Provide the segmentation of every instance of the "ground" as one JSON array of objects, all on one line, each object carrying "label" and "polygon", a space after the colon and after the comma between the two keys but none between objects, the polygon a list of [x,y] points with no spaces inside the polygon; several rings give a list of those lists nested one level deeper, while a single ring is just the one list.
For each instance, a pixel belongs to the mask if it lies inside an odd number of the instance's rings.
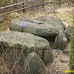
[{"label": "ground", "polygon": [[69,56],[62,51],[60,50],[52,50],[52,52],[54,55],[54,60],[52,64],[48,67],[46,69],[48,73],[49,74],[65,74],[67,73],[63,71],[66,70],[64,71],[69,71]]}]

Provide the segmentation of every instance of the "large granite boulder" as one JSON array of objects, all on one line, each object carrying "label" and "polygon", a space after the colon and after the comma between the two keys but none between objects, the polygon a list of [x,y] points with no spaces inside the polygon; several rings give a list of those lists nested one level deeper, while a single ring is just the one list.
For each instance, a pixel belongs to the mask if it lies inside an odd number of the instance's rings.
[{"label": "large granite boulder", "polygon": [[52,25],[56,27],[59,32],[60,33],[56,36],[49,37],[52,38],[52,41],[49,40],[50,43],[52,48],[58,49],[62,49],[62,50],[66,48],[67,46],[67,39],[65,35],[65,31],[66,27],[60,19],[58,18],[46,16],[41,16],[43,17],[37,18],[37,20],[42,21],[46,23],[48,23],[48,25]]},{"label": "large granite boulder", "polygon": [[24,67],[24,74],[46,74],[45,67],[44,63],[43,62],[38,56],[35,52],[30,52],[32,53],[29,53],[25,60]]},{"label": "large granite boulder", "polygon": [[[50,58],[46,58],[47,63],[46,64],[50,65],[51,62],[53,62],[53,53],[52,55],[51,48],[49,42],[45,39],[34,35],[29,33],[25,33],[12,31],[6,31],[8,32],[4,32],[0,33],[0,53],[9,52],[8,53],[13,51],[14,49],[14,55],[18,57],[21,51],[23,51],[25,58],[28,54],[29,53],[33,51],[36,52],[38,56],[42,59],[42,58],[46,56],[45,55],[43,52],[45,52],[45,50],[46,50],[50,51],[45,53],[47,53],[47,56],[45,57],[49,57]],[[10,57],[13,58],[13,57],[12,53]],[[14,60],[15,59],[11,60],[14,61]],[[51,58],[52,60],[50,60]],[[3,51],[4,49],[4,52]],[[16,57],[15,58],[16,60]]]},{"label": "large granite boulder", "polygon": [[24,49],[26,48],[30,50],[49,50],[50,48],[49,42],[45,39],[31,34],[29,33],[24,33],[12,31],[7,32],[9,31],[0,33],[0,47],[2,45],[10,47],[13,47],[18,48],[16,47]]},{"label": "large granite boulder", "polygon": [[[59,45],[60,41],[59,43],[59,40],[57,36],[59,36],[60,39],[62,40],[64,39],[60,36],[59,35],[62,33],[63,36],[65,31],[65,26],[61,20],[57,18],[46,16],[42,16],[44,17],[41,17],[35,20],[29,19],[24,18],[24,17],[16,19],[12,21],[10,27],[9,26],[10,30],[14,31],[18,31],[30,33],[44,38],[48,40],[51,46],[51,48],[54,48],[55,46],[54,42],[55,43],[57,42],[55,42],[56,40]],[[60,42],[63,44],[64,44],[64,41],[63,41]],[[56,48],[59,48],[57,46],[56,44]],[[60,44],[61,45],[61,49],[63,46]],[[66,42],[67,44],[67,41],[65,41]]]},{"label": "large granite boulder", "polygon": [[47,16],[43,16],[38,18],[37,19],[37,20],[42,21],[49,24],[49,25],[53,25],[53,26],[57,27],[58,30],[62,29],[61,30],[63,31],[66,27],[60,19],[58,18]]},{"label": "large granite boulder", "polygon": [[56,35],[59,33],[57,29],[57,28],[52,25],[47,25],[49,24],[44,23],[41,21],[33,20],[27,19],[23,17],[24,18],[19,18],[12,21],[10,26],[9,29],[13,31],[19,31],[24,32],[31,33],[35,35],[37,35],[43,37],[47,37],[51,36]]}]

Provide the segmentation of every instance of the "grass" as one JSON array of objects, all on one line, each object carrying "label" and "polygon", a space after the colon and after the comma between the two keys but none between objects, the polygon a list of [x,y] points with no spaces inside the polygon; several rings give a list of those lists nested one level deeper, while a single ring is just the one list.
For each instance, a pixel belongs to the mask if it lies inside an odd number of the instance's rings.
[{"label": "grass", "polygon": [[65,20],[68,21],[71,25],[73,20],[72,18],[72,14],[68,12],[70,11],[74,8],[64,7],[66,8],[57,9],[56,11],[59,13],[57,15],[61,20]]},{"label": "grass", "polygon": [[0,25],[0,31],[6,31],[4,30],[8,29],[9,23],[10,25],[11,20],[8,16],[4,16],[1,18]]}]

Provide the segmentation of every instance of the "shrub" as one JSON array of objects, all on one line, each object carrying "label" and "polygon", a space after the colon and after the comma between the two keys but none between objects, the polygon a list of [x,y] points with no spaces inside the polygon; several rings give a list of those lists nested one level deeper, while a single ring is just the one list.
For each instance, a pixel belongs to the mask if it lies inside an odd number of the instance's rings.
[{"label": "shrub", "polygon": [[[73,28],[71,40],[71,44],[70,42],[71,46],[70,57],[69,55],[70,58],[69,64],[70,66],[70,70],[74,71],[74,26]],[[74,24],[74,14],[73,16],[73,26]],[[71,72],[71,74],[74,74],[74,72]]]}]

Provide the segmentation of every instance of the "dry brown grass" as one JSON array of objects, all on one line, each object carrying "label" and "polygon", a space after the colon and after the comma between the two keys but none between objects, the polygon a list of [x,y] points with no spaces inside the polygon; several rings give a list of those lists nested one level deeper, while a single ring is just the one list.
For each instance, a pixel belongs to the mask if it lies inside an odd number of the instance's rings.
[{"label": "dry brown grass", "polygon": [[57,15],[61,20],[65,20],[69,22],[71,25],[73,20],[72,18],[74,16],[70,13],[72,13],[72,9],[74,9],[74,7],[63,7],[65,8],[60,8],[55,11],[58,13]]}]

